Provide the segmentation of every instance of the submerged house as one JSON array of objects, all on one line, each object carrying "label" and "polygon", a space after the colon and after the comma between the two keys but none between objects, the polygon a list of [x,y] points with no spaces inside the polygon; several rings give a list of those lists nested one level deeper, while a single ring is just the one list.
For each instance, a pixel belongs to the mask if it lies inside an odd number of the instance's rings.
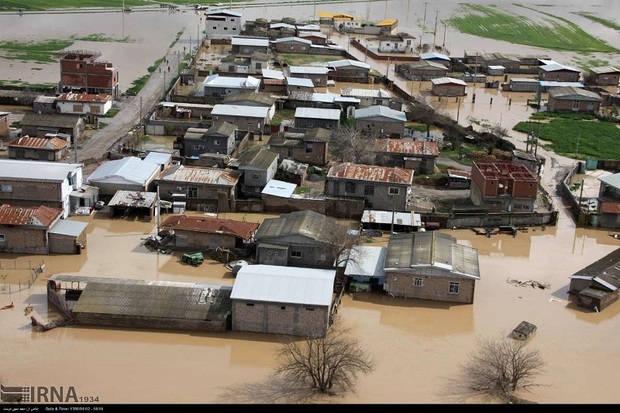
[{"label": "submerged house", "polygon": [[570,282],[568,294],[572,297],[576,298],[578,306],[591,309],[598,312],[601,311],[618,300],[618,294],[620,286],[620,247],[614,251],[573,274],[570,278]]}]

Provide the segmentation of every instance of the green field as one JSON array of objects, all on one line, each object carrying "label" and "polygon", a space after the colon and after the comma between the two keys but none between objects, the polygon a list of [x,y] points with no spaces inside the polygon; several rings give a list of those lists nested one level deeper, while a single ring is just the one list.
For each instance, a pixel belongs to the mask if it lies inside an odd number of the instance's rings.
[{"label": "green field", "polygon": [[463,33],[512,43],[539,47],[552,50],[563,50],[579,52],[617,52],[617,50],[606,43],[590,35],[571,22],[546,13],[538,12],[541,16],[541,22],[532,21],[524,16],[500,11],[492,6],[469,4],[460,4],[457,17],[453,17],[448,20],[449,24]]},{"label": "green field", "polygon": [[620,159],[620,128],[613,122],[601,121],[590,115],[556,115],[548,113],[539,113],[532,116],[531,120],[517,123],[513,129],[525,133],[532,133],[543,141],[538,143],[543,147],[556,153],[574,159],[595,159],[599,160],[614,159]]},{"label": "green field", "polygon": [[591,13],[585,12],[581,12],[577,13],[574,13],[595,22],[599,23],[607,27],[615,30],[620,31],[620,25],[618,24],[612,20],[610,20],[602,18],[596,16]]}]

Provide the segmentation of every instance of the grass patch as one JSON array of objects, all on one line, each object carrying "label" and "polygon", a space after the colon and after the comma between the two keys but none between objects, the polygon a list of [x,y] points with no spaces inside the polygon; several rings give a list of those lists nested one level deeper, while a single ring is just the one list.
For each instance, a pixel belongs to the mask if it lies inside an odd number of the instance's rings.
[{"label": "grass patch", "polygon": [[544,142],[541,146],[558,154],[575,159],[620,159],[620,147],[617,143],[620,139],[620,129],[616,123],[598,120],[592,116],[577,116],[571,117],[570,114],[553,116],[548,116],[543,123],[542,116],[537,114],[532,120],[517,123],[512,129],[525,133],[532,133]]},{"label": "grass patch", "polygon": [[449,23],[461,32],[477,36],[518,44],[533,46],[553,50],[567,50],[577,52],[617,52],[617,50],[606,43],[590,35],[574,23],[550,14],[531,9],[549,18],[543,18],[543,22],[538,23],[520,15],[498,11],[495,7],[473,4],[460,4],[459,9],[460,16],[450,18]]},{"label": "grass patch", "polygon": [[587,12],[577,12],[573,14],[576,14],[590,20],[598,23],[604,26],[615,30],[620,31],[620,25],[616,23],[612,20],[610,20],[598,17],[591,13]]},{"label": "grass patch", "polygon": [[298,186],[294,191],[295,194],[303,194],[308,193],[308,195],[311,191],[310,187]]},{"label": "grass patch", "polygon": [[48,41],[36,42],[29,42],[7,41],[0,42],[0,50],[3,50],[5,53],[3,57],[7,59],[29,61],[41,63],[53,63],[57,61],[55,54],[73,44],[73,40],[46,40]]},{"label": "grass patch", "polygon": [[129,37],[121,38],[115,38],[109,37],[102,33],[98,33],[94,34],[90,34],[85,36],[72,35],[70,38],[75,41],[81,40],[81,41],[104,42],[128,43],[132,42]]},{"label": "grass patch", "polygon": [[116,108],[109,109],[105,116],[107,118],[111,118],[115,116],[116,116],[117,113],[120,112],[120,109]]},{"label": "grass patch", "polygon": [[318,62],[322,63],[331,61],[338,60],[334,58],[337,56],[325,56],[302,54],[279,54],[278,56],[282,63],[286,64],[290,66],[298,66],[307,65],[311,63]]},{"label": "grass patch", "polygon": [[278,110],[274,116],[271,123],[273,125],[281,125],[283,120],[294,120],[294,115],[295,111],[291,109],[281,109],[283,110]]}]

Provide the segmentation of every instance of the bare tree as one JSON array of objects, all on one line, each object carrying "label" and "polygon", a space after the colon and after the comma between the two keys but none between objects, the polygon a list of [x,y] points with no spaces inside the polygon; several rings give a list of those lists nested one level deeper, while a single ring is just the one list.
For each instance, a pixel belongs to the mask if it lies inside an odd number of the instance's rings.
[{"label": "bare tree", "polygon": [[543,371],[544,363],[538,350],[527,347],[525,342],[518,342],[503,338],[495,340],[480,340],[479,345],[462,369],[464,380],[463,384],[470,392],[497,398],[506,401],[512,401],[517,390],[540,385],[534,382],[535,377]]},{"label": "bare tree", "polygon": [[348,124],[336,129],[330,140],[329,145],[330,157],[334,160],[344,162],[360,163],[365,164],[372,164],[374,160],[374,146],[375,140],[365,135],[362,130],[354,125]]},{"label": "bare tree", "polygon": [[325,225],[326,227],[321,230],[321,239],[323,243],[323,252],[328,260],[326,261],[333,263],[336,267],[345,262],[351,254],[351,250],[358,242],[358,237],[350,232],[350,228],[339,223],[335,220],[327,220]]},{"label": "bare tree", "polygon": [[282,379],[292,387],[301,389],[310,388],[320,393],[332,395],[346,391],[352,391],[359,374],[368,374],[374,370],[374,361],[360,346],[357,340],[349,334],[348,330],[335,329],[333,324],[325,337],[309,337],[302,341],[293,341],[285,343],[279,348],[277,355],[281,362],[280,366],[276,371],[276,376]]},{"label": "bare tree", "polygon": [[411,112],[409,120],[420,122],[426,125],[426,129],[427,137],[430,137],[430,130],[440,117],[445,116],[445,107],[447,102],[445,99],[441,101],[434,107],[428,97],[424,96],[418,95],[412,111]]}]

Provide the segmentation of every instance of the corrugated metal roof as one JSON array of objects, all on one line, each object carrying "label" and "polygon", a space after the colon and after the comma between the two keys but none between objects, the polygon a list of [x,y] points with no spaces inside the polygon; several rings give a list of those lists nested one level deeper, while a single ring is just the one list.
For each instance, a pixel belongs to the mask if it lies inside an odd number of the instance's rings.
[{"label": "corrugated metal roof", "polygon": [[453,84],[464,86],[467,86],[467,83],[462,80],[454,78],[448,77],[439,77],[441,78],[437,78],[431,79],[431,81],[434,85]]},{"label": "corrugated metal roof", "polygon": [[98,94],[76,93],[64,93],[59,95],[56,99],[58,101],[63,101],[74,102],[72,101],[81,102],[95,102],[104,103],[112,100],[112,96],[109,94]]},{"label": "corrugated metal roof", "polygon": [[322,66],[289,66],[289,72],[291,75],[296,74],[327,74],[329,70],[327,67]]},{"label": "corrugated metal roof", "polygon": [[276,153],[260,147],[254,147],[254,148],[247,150],[240,155],[237,159],[240,169],[243,169],[245,167],[250,167],[254,169],[268,170],[278,159],[278,154]]},{"label": "corrugated metal roof", "polygon": [[600,278],[610,284],[616,289],[620,286],[620,247],[600,259],[574,273],[571,277],[588,277],[592,279],[596,277]]},{"label": "corrugated metal roof", "polygon": [[418,141],[410,139],[380,139],[375,140],[375,152],[392,153],[397,153],[411,155],[415,155],[438,156],[439,154],[438,141]]},{"label": "corrugated metal roof", "polygon": [[314,84],[311,79],[287,76],[286,81],[289,86],[302,87],[314,88]]},{"label": "corrugated metal roof", "polygon": [[278,38],[273,41],[275,44],[291,42],[296,42],[305,44],[309,45],[313,45],[311,41],[306,39],[300,39],[302,38],[291,36],[293,37],[290,37]]},{"label": "corrugated metal roof", "polygon": [[260,84],[260,80],[256,78],[251,76],[247,76],[246,78],[240,77],[221,76],[218,74],[214,74],[207,77],[203,82],[203,87],[229,88],[252,89],[257,89]]},{"label": "corrugated metal roof", "polygon": [[48,138],[23,136],[14,139],[8,142],[7,146],[11,147],[30,148],[36,149],[59,150],[68,147],[69,143],[65,140],[60,138]]},{"label": "corrugated metal roof", "polygon": [[561,71],[582,72],[578,69],[574,67],[561,64],[557,63],[550,63],[552,64],[548,64],[540,66],[539,67],[540,69],[546,72]]},{"label": "corrugated metal roof", "polygon": [[616,74],[620,73],[620,70],[612,66],[602,66],[600,67],[594,67],[590,68],[590,72],[597,74],[605,74],[612,73]]},{"label": "corrugated metal roof", "polygon": [[189,182],[218,185],[234,186],[238,182],[240,174],[231,169],[210,168],[202,167],[197,167],[182,165],[173,165],[162,172],[158,179],[164,181]]},{"label": "corrugated metal roof", "polygon": [[341,96],[348,96],[366,98],[389,98],[392,96],[391,93],[383,89],[368,89],[347,87],[341,89]]},{"label": "corrugated metal roof", "polygon": [[268,218],[263,221],[255,235],[255,240],[258,242],[264,241],[273,242],[278,238],[296,235],[301,235],[319,241],[323,240],[335,227],[341,226],[335,219],[313,211],[307,210],[281,214],[279,218]]},{"label": "corrugated metal roof", "polygon": [[81,119],[79,115],[59,114],[45,114],[33,112],[26,112],[21,121],[21,126],[39,126],[48,127],[71,128],[75,128]]},{"label": "corrugated metal roof", "polygon": [[620,188],[620,173],[616,173],[614,174],[603,176],[599,176],[597,179],[602,182],[606,184],[616,188]]},{"label": "corrugated metal roof", "polygon": [[355,60],[344,59],[340,60],[336,60],[327,62],[327,65],[336,68],[336,69],[341,68],[345,68],[348,66],[370,70],[371,66],[363,62],[357,61]]},{"label": "corrugated metal roof", "polygon": [[395,167],[387,167],[372,165],[368,165],[348,163],[334,163],[327,173],[327,178],[337,178],[375,182],[381,182],[401,184],[411,184],[413,180],[414,170]]},{"label": "corrugated metal roof", "polygon": [[296,267],[276,266],[259,264],[243,266],[237,274],[231,295],[231,300],[247,300],[252,301],[285,303],[322,306],[330,306],[332,302],[336,270],[331,270]]},{"label": "corrugated metal roof", "polygon": [[297,185],[292,183],[281,181],[275,179],[271,179],[264,188],[261,193],[265,195],[270,195],[285,198],[289,198],[294,192],[297,186]]},{"label": "corrugated metal roof", "polygon": [[172,157],[171,153],[166,153],[153,151],[148,153],[144,160],[145,161],[160,165],[165,165],[171,161]]},{"label": "corrugated metal roof", "polygon": [[350,252],[349,258],[346,263],[344,274],[350,276],[355,275],[373,277],[381,277],[385,276],[384,265],[387,252],[387,247],[375,246],[353,246]]},{"label": "corrugated metal roof", "polygon": [[78,237],[84,232],[88,225],[88,222],[73,221],[62,219],[54,224],[48,231],[48,233],[69,236]]},{"label": "corrugated metal roof", "polygon": [[90,183],[105,182],[115,182],[122,180],[142,185],[146,184],[149,178],[151,178],[154,174],[160,170],[160,165],[142,160],[140,158],[131,156],[116,160],[108,160],[101,165],[89,176],[88,180]]},{"label": "corrugated metal roof", "polygon": [[402,111],[395,110],[383,105],[375,105],[355,110],[355,119],[361,119],[373,117],[380,117],[387,118],[401,122],[406,122],[407,120],[406,114]]},{"label": "corrugated metal roof", "polygon": [[243,92],[227,95],[223,100],[223,104],[233,104],[236,102],[249,101],[255,103],[261,104],[265,106],[270,107],[275,103],[277,99],[271,95],[267,93],[254,91]]},{"label": "corrugated metal roof", "polygon": [[177,215],[168,217],[161,225],[162,228],[177,229],[181,229],[205,233],[221,234],[230,235],[247,240],[251,239],[253,235],[260,225],[259,223],[232,220],[230,219],[223,219],[198,216]]},{"label": "corrugated metal roof", "polygon": [[295,111],[295,118],[307,118],[318,119],[339,120],[342,112],[338,109],[315,108],[301,107],[297,107]]},{"label": "corrugated metal roof", "polygon": [[224,320],[231,311],[230,298],[231,289],[220,286],[210,286],[186,283],[186,285],[172,284],[164,284],[153,282],[146,284],[130,282],[98,282],[94,280],[87,281],[80,297],[73,308],[73,313],[85,313],[154,318],[169,319],[202,320]]},{"label": "corrugated metal roof", "polygon": [[407,269],[413,267],[438,267],[449,271],[454,275],[480,279],[479,263],[477,249],[457,244],[455,238],[449,235],[433,231],[405,234],[394,234],[390,236],[385,263],[385,269]]},{"label": "corrugated metal roof", "polygon": [[63,182],[69,174],[75,173],[79,169],[83,169],[83,164],[74,164],[59,162],[48,162],[40,161],[20,160],[0,159],[0,179],[31,181]]},{"label": "corrugated metal roof", "polygon": [[33,207],[21,207],[6,205],[0,205],[0,225],[35,226],[49,227],[63,212],[63,210],[58,208],[50,208],[45,206]]},{"label": "corrugated metal roof", "polygon": [[268,47],[269,45],[269,38],[259,38],[249,37],[237,36],[233,36],[231,40],[231,46],[237,46],[241,45],[245,46],[249,46]]},{"label": "corrugated metal roof", "polygon": [[214,116],[222,115],[223,116],[240,116],[264,119],[268,116],[270,108],[269,107],[253,106],[242,105],[220,104],[216,104],[213,108],[211,115]]},{"label": "corrugated metal roof", "polygon": [[282,71],[267,69],[262,69],[262,74],[263,78],[275,79],[284,80],[285,77],[283,72]]},{"label": "corrugated metal roof", "polygon": [[428,53],[423,53],[419,54],[420,59],[424,60],[431,59],[438,59],[446,61],[450,62],[448,61],[452,60],[447,55],[434,52],[426,52]]},{"label": "corrugated metal roof", "polygon": [[130,191],[122,190],[117,190],[111,200],[108,202],[108,206],[123,206],[135,208],[150,208],[155,202],[158,195],[154,192]]},{"label": "corrugated metal roof", "polygon": [[549,98],[560,99],[582,100],[597,101],[603,101],[603,99],[598,93],[584,89],[571,87],[555,87],[548,90]]}]

